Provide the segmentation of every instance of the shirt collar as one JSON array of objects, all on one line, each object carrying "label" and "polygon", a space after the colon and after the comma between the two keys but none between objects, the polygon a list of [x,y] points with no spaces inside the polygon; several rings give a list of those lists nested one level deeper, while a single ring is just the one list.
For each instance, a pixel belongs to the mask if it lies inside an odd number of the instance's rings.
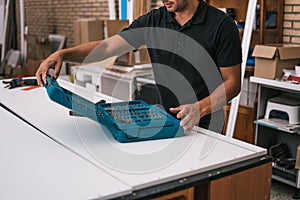
[{"label": "shirt collar", "polygon": [[164,8],[166,15],[166,22],[170,23],[174,21],[174,13],[172,12],[168,12],[166,8],[164,6]]},{"label": "shirt collar", "polygon": [[[191,23],[195,24],[199,24],[204,22],[207,11],[207,4],[202,0],[200,0],[199,3],[199,4],[195,13],[191,20]],[[167,11],[166,8],[164,8],[166,12],[166,22],[173,22],[174,20],[174,13],[170,12]]]}]

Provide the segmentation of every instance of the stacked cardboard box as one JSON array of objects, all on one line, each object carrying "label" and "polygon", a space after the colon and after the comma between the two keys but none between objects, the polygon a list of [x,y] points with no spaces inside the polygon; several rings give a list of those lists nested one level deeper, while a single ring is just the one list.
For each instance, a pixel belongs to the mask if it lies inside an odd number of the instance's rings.
[{"label": "stacked cardboard box", "polygon": [[[104,20],[104,26],[105,38],[107,38],[111,37],[116,34],[120,32],[129,25],[129,21],[127,20]],[[119,65],[124,65],[131,66],[135,64],[134,61],[134,56],[133,52],[129,52],[125,54],[120,56],[117,58],[115,63]]]},{"label": "stacked cardboard box", "polygon": [[51,53],[51,49],[50,40],[49,42],[48,38],[38,38],[37,36],[33,35],[27,35],[26,38],[27,44],[28,42],[27,49],[27,56],[29,59],[42,60],[48,57]]},{"label": "stacked cardboard box", "polygon": [[88,42],[99,40],[104,38],[103,25],[103,21],[98,19],[92,18],[88,18],[84,19],[79,19],[75,21],[74,28],[74,44],[77,45],[82,44]]},{"label": "stacked cardboard box", "polygon": [[27,61],[26,66],[22,66],[22,70],[18,69],[16,73],[29,75],[32,76],[34,75],[41,62],[48,57],[51,53],[51,46],[50,42],[48,38],[40,38],[35,35],[26,35],[27,47]]},{"label": "stacked cardboard box", "polygon": [[134,19],[136,19],[140,16],[147,13],[149,9],[150,5],[150,4],[149,0],[134,0]]},{"label": "stacked cardboard box", "polygon": [[284,44],[276,44],[272,45],[256,45],[253,52],[252,56],[255,57],[255,65],[254,76],[265,78],[273,79],[277,78],[281,78],[283,74],[283,69],[294,69],[295,65],[299,64],[300,54],[300,46],[296,45]]},{"label": "stacked cardboard box", "polygon": [[[75,45],[78,45],[87,42],[104,39],[113,36],[121,31],[129,25],[129,20],[102,20],[91,18],[87,19],[80,19],[75,22],[75,32],[74,39]],[[120,65],[131,66],[135,65],[140,64],[150,63],[150,60],[147,49],[140,49],[138,50],[129,52],[117,58],[115,64]]]}]

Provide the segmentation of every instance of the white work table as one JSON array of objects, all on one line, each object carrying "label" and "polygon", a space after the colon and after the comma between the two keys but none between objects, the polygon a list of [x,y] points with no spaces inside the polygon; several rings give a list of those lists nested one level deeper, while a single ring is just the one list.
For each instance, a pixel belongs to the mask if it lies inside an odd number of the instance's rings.
[{"label": "white work table", "polygon": [[[21,123],[19,118],[20,125],[15,125],[16,129],[23,130],[22,126],[27,126],[31,128],[34,135],[47,135],[44,139],[52,142],[50,138],[60,144],[60,148],[69,150],[70,157],[76,157],[91,168],[87,173],[92,174],[98,170],[99,180],[105,187],[109,187],[110,184],[100,177],[102,173],[111,177],[111,181],[118,180],[120,185],[118,190],[123,192],[116,192],[116,196],[127,196],[129,189],[135,191],[165,183],[186,177],[195,175],[239,163],[266,155],[266,150],[262,148],[202,129],[196,128],[190,133],[178,138],[131,143],[122,144],[117,142],[106,128],[91,120],[83,117],[75,117],[69,115],[69,110],[51,101],[48,97],[44,88],[39,88],[27,91],[22,91],[21,88],[11,89],[3,89],[2,82],[0,85],[0,103],[9,110],[26,122]],[[60,82],[62,85],[94,102],[107,97],[99,95],[85,93],[78,87],[71,88],[72,85]],[[54,149],[53,155],[59,154]],[[104,187],[103,189],[108,192],[110,190]],[[39,155],[43,159],[41,151]],[[100,195],[102,190],[100,187],[99,191]],[[114,99],[106,99],[111,101]],[[36,128],[30,127],[28,124]]]},{"label": "white work table", "polygon": [[116,196],[130,194],[131,188],[127,185],[109,174],[105,173],[95,166],[79,157],[62,146],[49,139],[49,138],[25,123],[20,119],[0,106],[0,119],[1,123],[0,130],[0,186],[0,199],[42,199],[46,200],[61,199],[78,199],[111,198]]}]

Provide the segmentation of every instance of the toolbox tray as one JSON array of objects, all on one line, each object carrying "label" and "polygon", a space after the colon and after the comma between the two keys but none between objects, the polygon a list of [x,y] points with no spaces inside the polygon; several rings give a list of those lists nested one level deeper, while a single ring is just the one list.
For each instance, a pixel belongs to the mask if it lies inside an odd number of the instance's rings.
[{"label": "toolbox tray", "polygon": [[148,104],[141,100],[107,103],[94,103],[59,86],[58,82],[52,76],[47,76],[47,82],[45,86],[48,95],[51,100],[69,109],[82,116],[87,117],[107,127],[118,142],[130,142],[150,140],[167,138],[171,138],[183,135],[183,130],[178,120],[157,106]]}]

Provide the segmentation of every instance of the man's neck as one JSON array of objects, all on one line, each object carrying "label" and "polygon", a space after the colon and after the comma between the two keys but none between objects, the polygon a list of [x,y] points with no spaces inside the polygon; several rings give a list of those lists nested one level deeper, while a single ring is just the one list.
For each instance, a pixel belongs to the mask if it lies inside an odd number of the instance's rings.
[{"label": "man's neck", "polygon": [[192,2],[187,5],[184,9],[178,12],[175,12],[175,18],[178,23],[182,26],[188,22],[193,16],[195,13],[198,7],[199,3],[199,1],[197,0],[193,0]]}]

